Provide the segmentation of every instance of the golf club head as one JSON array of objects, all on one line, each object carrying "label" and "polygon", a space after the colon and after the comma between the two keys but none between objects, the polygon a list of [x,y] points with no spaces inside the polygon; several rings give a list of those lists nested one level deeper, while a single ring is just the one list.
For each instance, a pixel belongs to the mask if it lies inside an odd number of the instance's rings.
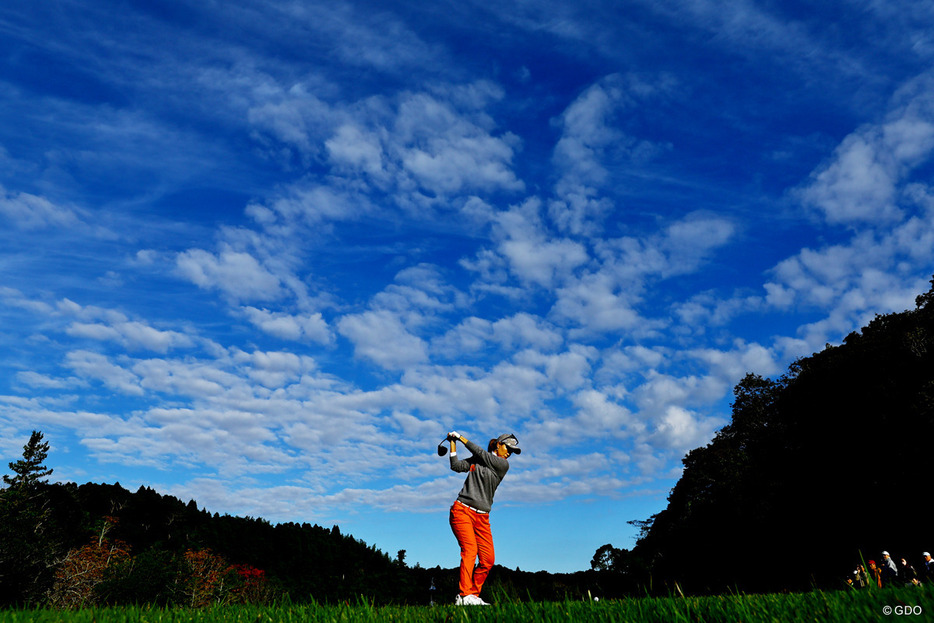
[{"label": "golf club head", "polygon": [[438,452],[438,456],[445,456],[448,450],[447,446],[445,445],[447,440],[443,440],[438,446],[437,451]]}]

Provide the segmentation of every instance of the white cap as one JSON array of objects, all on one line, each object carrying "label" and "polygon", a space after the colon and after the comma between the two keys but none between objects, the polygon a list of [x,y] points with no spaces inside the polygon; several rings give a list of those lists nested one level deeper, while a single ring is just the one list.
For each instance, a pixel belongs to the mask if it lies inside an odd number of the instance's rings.
[{"label": "white cap", "polygon": [[889,552],[885,551],[883,551],[882,554],[884,556],[888,556],[890,555]]},{"label": "white cap", "polygon": [[508,433],[504,433],[497,438],[497,442],[506,445],[510,453],[520,454],[521,450],[518,446],[518,441],[514,434]]},{"label": "white cap", "polygon": [[923,555],[925,557],[929,557],[932,555],[928,552],[924,552]]}]

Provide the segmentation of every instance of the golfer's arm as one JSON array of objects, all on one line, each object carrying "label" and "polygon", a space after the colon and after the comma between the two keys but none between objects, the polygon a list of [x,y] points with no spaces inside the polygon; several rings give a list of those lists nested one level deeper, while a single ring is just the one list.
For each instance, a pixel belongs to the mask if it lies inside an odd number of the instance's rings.
[{"label": "golfer's arm", "polygon": [[[468,462],[457,457],[456,446],[456,439],[450,439],[450,465],[452,470],[458,472],[464,472],[469,471],[470,466]],[[458,439],[463,442],[467,442],[466,438],[461,435]]]},{"label": "golfer's arm", "polygon": [[456,441],[460,441],[466,445],[469,440],[462,435],[455,439],[450,439],[450,449],[451,453],[456,454]]}]

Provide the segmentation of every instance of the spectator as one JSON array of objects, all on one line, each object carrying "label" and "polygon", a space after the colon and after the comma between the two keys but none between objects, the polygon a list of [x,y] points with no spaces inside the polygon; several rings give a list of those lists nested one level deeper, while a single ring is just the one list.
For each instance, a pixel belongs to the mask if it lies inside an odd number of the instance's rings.
[{"label": "spectator", "polygon": [[859,589],[865,588],[868,582],[868,577],[864,565],[859,564],[853,572],[851,578],[848,579],[848,584],[854,588]]},{"label": "spectator", "polygon": [[921,571],[922,579],[931,583],[934,583],[934,560],[929,552],[923,552],[923,559],[922,567]]},{"label": "spectator", "polygon": [[913,585],[919,585],[920,583],[917,573],[913,566],[908,563],[906,559],[902,557],[897,565],[899,581],[906,586]]},{"label": "spectator", "polygon": [[878,587],[882,588],[882,580],[881,571],[874,560],[868,560],[869,572],[871,579]]},{"label": "spectator", "polygon": [[898,568],[887,551],[883,551],[882,554],[883,558],[881,568],[881,578],[883,586],[892,586],[898,581]]}]

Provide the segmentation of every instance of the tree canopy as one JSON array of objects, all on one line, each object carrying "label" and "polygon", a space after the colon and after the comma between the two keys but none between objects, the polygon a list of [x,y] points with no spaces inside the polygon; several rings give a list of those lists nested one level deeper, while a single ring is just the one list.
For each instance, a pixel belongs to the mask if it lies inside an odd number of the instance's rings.
[{"label": "tree canopy", "polygon": [[654,575],[694,591],[790,589],[834,585],[863,558],[869,559],[888,549],[912,558],[931,547],[930,519],[934,506],[925,486],[931,474],[931,443],[934,438],[934,308],[934,290],[917,298],[917,309],[875,317],[866,327],[847,336],[843,343],[794,362],[780,379],[772,380],[749,374],[735,387],[731,422],[720,430],[709,444],[686,454],[682,476],[669,495],[667,508],[650,519],[633,553],[646,562]]}]

